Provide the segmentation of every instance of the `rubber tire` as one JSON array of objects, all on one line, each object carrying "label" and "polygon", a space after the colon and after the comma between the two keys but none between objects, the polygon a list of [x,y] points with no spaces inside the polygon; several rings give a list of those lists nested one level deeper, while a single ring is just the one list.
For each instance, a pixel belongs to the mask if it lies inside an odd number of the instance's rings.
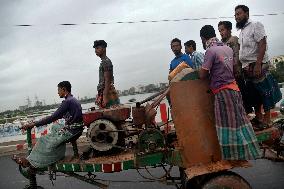
[{"label": "rubber tire", "polygon": [[237,174],[232,172],[225,172],[223,173],[215,176],[211,178],[206,182],[204,184],[201,188],[204,189],[252,189],[252,187],[250,185],[244,178]]}]

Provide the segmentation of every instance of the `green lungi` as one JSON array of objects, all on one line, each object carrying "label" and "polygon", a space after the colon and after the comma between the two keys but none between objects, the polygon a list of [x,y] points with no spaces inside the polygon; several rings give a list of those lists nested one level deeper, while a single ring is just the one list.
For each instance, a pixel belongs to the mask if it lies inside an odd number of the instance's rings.
[{"label": "green lungi", "polygon": [[222,154],[223,159],[230,160],[247,160],[260,158],[261,153],[257,139],[254,132],[251,124],[246,114],[243,106],[241,94],[240,92],[228,89],[225,89],[215,94],[215,102],[214,102],[216,126],[219,143],[221,148]]},{"label": "green lungi", "polygon": [[27,159],[33,167],[37,168],[41,168],[46,167],[64,158],[65,156],[66,148],[66,144],[65,142],[73,136],[68,130],[62,128],[66,126],[62,124],[55,124],[57,125],[53,125],[51,129],[51,133],[46,135],[39,138],[36,143]]}]

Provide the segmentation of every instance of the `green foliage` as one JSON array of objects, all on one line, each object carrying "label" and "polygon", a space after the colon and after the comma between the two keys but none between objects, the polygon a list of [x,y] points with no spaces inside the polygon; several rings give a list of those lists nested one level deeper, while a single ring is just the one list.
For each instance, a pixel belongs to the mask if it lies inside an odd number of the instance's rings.
[{"label": "green foliage", "polygon": [[281,83],[284,82],[284,62],[278,62],[276,65],[276,69],[271,71],[271,73],[277,81],[277,82]]}]

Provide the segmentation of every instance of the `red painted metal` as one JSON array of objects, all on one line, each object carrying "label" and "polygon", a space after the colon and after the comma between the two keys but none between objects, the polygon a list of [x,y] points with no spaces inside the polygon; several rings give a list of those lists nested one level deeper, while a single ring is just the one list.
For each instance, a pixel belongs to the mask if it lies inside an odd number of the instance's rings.
[{"label": "red painted metal", "polygon": [[103,172],[108,173],[109,173],[113,172],[112,167],[113,164],[103,164],[102,167]]},{"label": "red painted metal", "polygon": [[115,122],[116,121],[123,121],[130,117],[130,113],[131,111],[130,107],[126,106],[119,106],[115,107],[107,109],[100,109],[88,112],[83,114],[83,119],[84,125],[88,126],[93,122],[101,118],[108,119]]},{"label": "red painted metal", "polygon": [[161,119],[163,123],[166,123],[168,119],[167,116],[167,110],[166,105],[167,104],[163,103],[159,105],[161,106],[160,107]]},{"label": "red painted metal", "polygon": [[92,122],[98,119],[102,118],[103,115],[102,112],[95,111],[91,111],[91,112],[84,113],[83,116],[83,121],[85,126],[89,126]]},{"label": "red painted metal", "polygon": [[114,170],[112,171],[117,172],[123,171],[122,170],[121,162],[116,162],[118,163],[114,163]]}]

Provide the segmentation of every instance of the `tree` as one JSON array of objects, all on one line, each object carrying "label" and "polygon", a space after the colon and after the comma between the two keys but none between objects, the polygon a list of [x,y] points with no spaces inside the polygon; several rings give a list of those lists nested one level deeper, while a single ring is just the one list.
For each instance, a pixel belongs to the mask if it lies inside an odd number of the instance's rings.
[{"label": "tree", "polygon": [[276,69],[272,70],[271,73],[277,81],[277,82],[281,83],[284,82],[284,62],[282,61],[283,62],[278,62],[276,65]]}]

